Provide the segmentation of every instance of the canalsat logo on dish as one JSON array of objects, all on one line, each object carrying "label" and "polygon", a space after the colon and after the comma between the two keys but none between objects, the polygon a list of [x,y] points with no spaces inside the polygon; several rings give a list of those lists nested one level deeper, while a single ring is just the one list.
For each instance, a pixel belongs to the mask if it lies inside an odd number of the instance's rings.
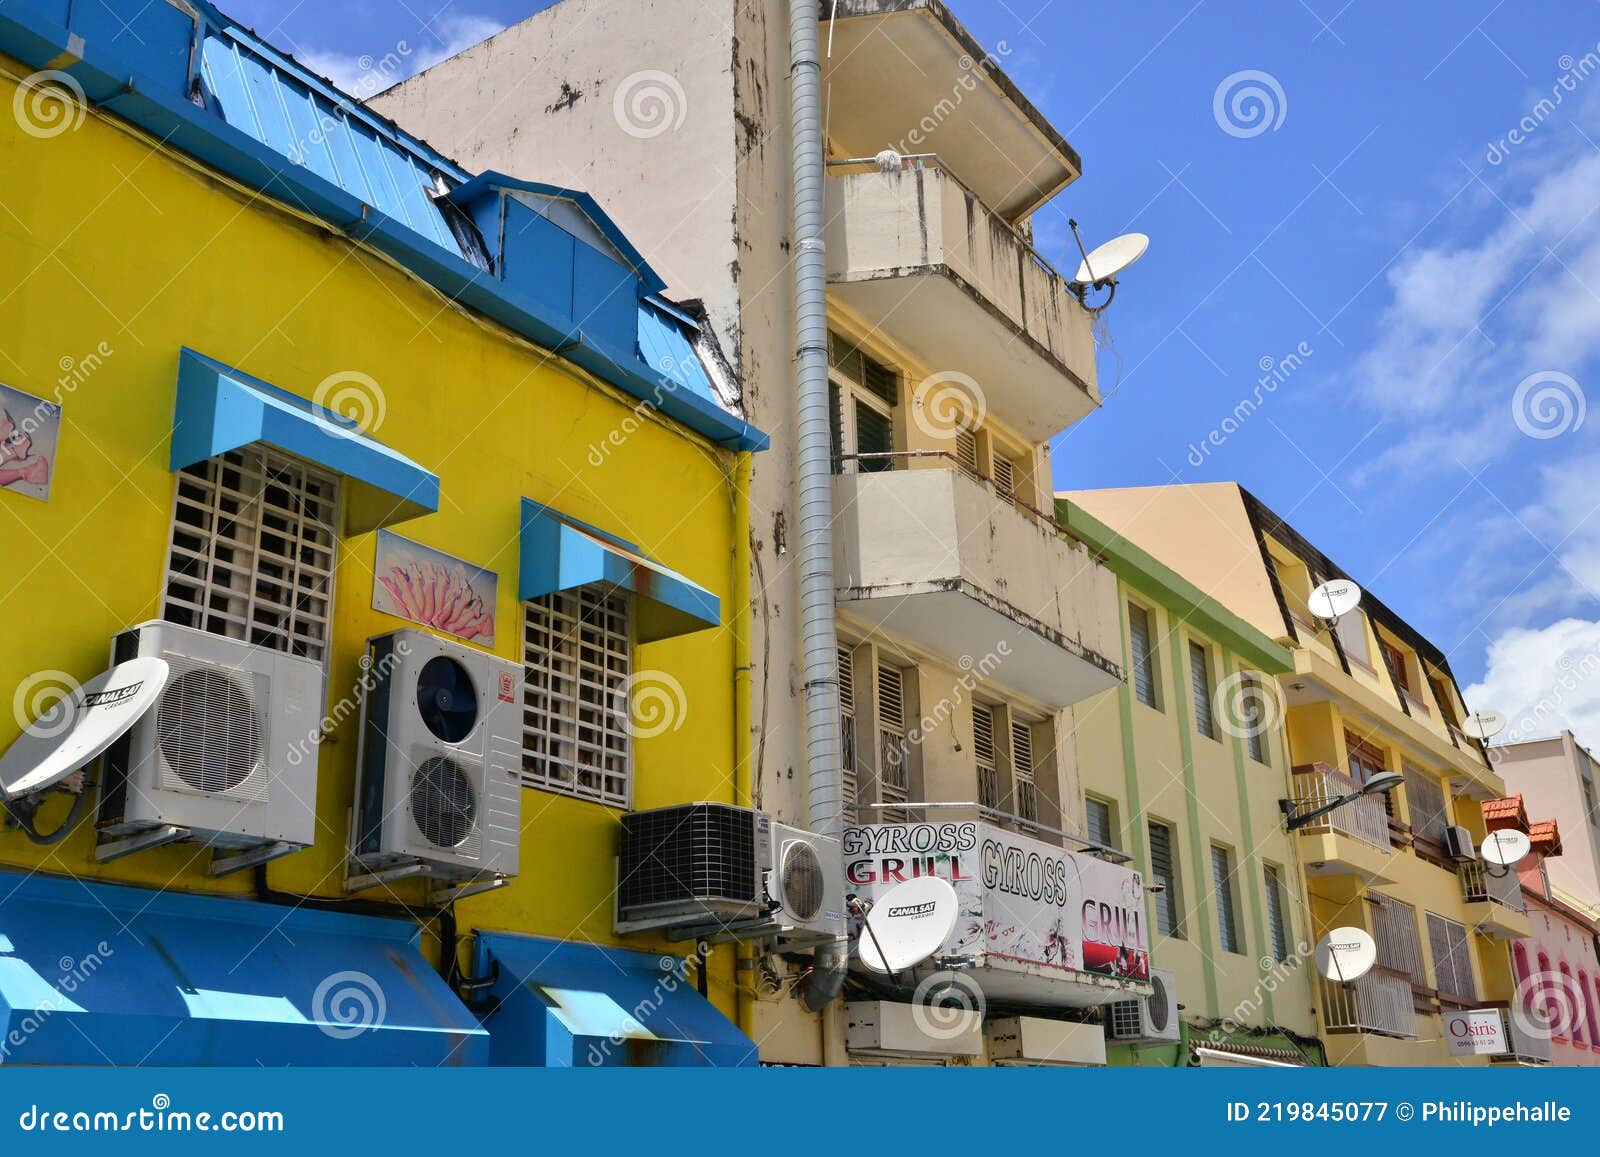
[{"label": "canalsat logo on dish", "polygon": [[931,901],[926,903],[892,907],[888,911],[888,917],[899,919],[920,919],[932,915],[938,908],[937,903]]}]

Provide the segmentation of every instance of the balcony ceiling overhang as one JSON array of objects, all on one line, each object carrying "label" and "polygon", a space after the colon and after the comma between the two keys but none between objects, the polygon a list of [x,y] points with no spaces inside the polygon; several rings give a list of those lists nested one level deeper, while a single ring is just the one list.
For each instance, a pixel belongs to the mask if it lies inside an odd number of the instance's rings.
[{"label": "balcony ceiling overhang", "polygon": [[1121,673],[1109,659],[1048,628],[969,583],[954,580],[841,589],[836,595],[839,609],[927,651],[959,658],[963,668],[978,671],[987,681],[1053,709],[1064,708],[1118,685]]},{"label": "balcony ceiling overhang", "polygon": [[1064,138],[1028,100],[995,61],[938,0],[839,0],[824,34],[830,45],[824,67],[832,112],[829,132],[836,154],[868,158],[889,147],[907,154],[936,153],[992,208],[1012,223],[1028,215],[1081,174],[1081,159]]},{"label": "balcony ceiling overhang", "polygon": [[986,300],[980,293],[946,266],[934,265],[835,276],[830,279],[829,295],[891,341],[915,351],[923,364],[969,375],[981,388],[986,409],[1030,442],[1045,442],[1094,411],[1100,404],[1098,393],[1051,351]]}]

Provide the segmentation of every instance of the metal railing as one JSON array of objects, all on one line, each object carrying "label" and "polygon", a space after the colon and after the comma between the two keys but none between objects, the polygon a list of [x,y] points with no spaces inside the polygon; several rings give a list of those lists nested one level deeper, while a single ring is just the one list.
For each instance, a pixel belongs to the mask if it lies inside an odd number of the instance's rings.
[{"label": "metal railing", "polygon": [[[1389,820],[1383,799],[1376,795],[1363,795],[1306,824],[1300,831],[1322,833],[1329,832],[1349,836],[1386,851],[1390,848]],[[1361,785],[1350,776],[1328,764],[1314,764],[1293,769],[1293,797],[1301,811],[1309,811],[1359,790]]]},{"label": "metal railing", "polygon": [[1552,1041],[1550,1035],[1525,1026],[1522,1018],[1510,1010],[1500,1010],[1506,1027],[1507,1040],[1510,1046],[1507,1052],[1492,1059],[1514,1062],[1550,1064],[1553,1059]]},{"label": "metal railing", "polygon": [[[971,467],[949,450],[916,450],[846,453],[835,456],[841,468],[845,463],[866,464],[878,463],[880,470],[911,470],[919,460],[946,459],[950,466],[928,468],[954,469],[990,490],[997,500],[1011,506],[1043,527],[1081,546],[1099,561],[1104,562],[1104,558],[1088,544],[1049,514],[1034,506],[1013,491],[1004,490],[990,477]],[[836,473],[846,473],[841,469],[836,469]]]},{"label": "metal railing", "polygon": [[1485,865],[1477,860],[1459,864],[1458,870],[1465,900],[1470,903],[1483,902],[1492,902],[1520,913],[1526,911],[1519,875],[1512,869],[1499,876],[1486,870]]},{"label": "metal railing", "polygon": [[1324,1027],[1327,1032],[1364,1032],[1404,1038],[1417,1036],[1417,1023],[1410,977],[1397,971],[1376,967],[1357,980],[1347,984],[1329,980],[1322,981],[1322,1004]]}]

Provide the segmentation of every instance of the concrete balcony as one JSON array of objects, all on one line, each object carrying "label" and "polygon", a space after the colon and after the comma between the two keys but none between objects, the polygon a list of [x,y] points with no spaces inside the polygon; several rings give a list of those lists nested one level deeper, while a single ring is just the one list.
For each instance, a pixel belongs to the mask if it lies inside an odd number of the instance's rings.
[{"label": "concrete balcony", "polygon": [[961,373],[975,381],[988,411],[1032,442],[1044,442],[1099,406],[1091,319],[1065,282],[1010,225],[931,157],[911,157],[899,168],[885,173],[872,164],[834,164],[828,177],[826,242],[830,297],[888,338],[911,351],[935,373]]},{"label": "concrete balcony", "polygon": [[1048,516],[1026,511],[981,481],[957,469],[921,468],[841,475],[834,479],[834,556],[839,610],[1048,708],[1062,708],[1115,686],[1122,678],[1121,667],[1108,656],[1121,653],[1115,576],[1080,543],[1067,538]]},{"label": "concrete balcony", "polygon": [[1402,1038],[1416,1038],[1418,1029],[1410,978],[1398,971],[1377,967],[1348,985],[1326,980],[1322,981],[1322,1008],[1324,1029],[1329,1033],[1370,1033]]},{"label": "concrete balcony", "polygon": [[1520,880],[1515,870],[1507,870],[1505,875],[1496,875],[1487,870],[1483,863],[1475,861],[1461,864],[1458,869],[1469,921],[1480,932],[1503,939],[1519,939],[1528,937],[1532,934],[1523,899]]},{"label": "concrete balcony", "polygon": [[887,147],[903,153],[938,153],[1008,221],[1015,222],[1031,212],[1082,173],[1078,154],[1010,79],[1001,66],[1006,48],[988,54],[940,0],[832,0],[822,6],[827,44],[823,75],[830,93],[830,142],[846,156],[873,156]]},{"label": "concrete balcony", "polygon": [[[1301,860],[1308,876],[1355,876],[1370,885],[1394,883],[1394,852],[1390,844],[1388,818],[1382,796],[1360,796],[1299,830]],[[1292,797],[1302,812],[1312,810],[1357,790],[1359,786],[1350,776],[1326,764],[1311,764],[1292,769]]]}]

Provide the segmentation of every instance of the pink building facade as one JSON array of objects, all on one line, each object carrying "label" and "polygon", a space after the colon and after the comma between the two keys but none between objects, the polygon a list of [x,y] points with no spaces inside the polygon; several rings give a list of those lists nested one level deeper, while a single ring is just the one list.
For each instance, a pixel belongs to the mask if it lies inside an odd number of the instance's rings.
[{"label": "pink building facade", "polygon": [[1552,896],[1544,859],[1562,853],[1554,824],[1534,824],[1529,834],[1534,838],[1534,850],[1519,867],[1524,899],[1534,936],[1512,943],[1512,956],[1517,980],[1516,1000],[1525,1025],[1550,1033],[1553,1065],[1600,1067],[1600,960],[1594,927],[1581,913]]}]

